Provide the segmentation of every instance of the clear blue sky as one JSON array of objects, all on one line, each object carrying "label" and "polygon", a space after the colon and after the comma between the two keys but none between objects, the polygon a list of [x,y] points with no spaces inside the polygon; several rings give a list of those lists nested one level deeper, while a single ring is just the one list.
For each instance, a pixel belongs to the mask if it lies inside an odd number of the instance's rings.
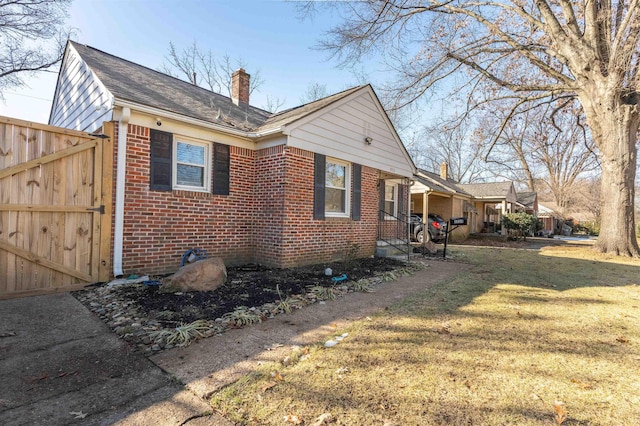
[{"label": "clear blue sky", "polygon": [[[328,12],[318,15],[312,20],[299,21],[294,2],[277,1],[213,0],[75,0],[70,9],[68,25],[76,29],[76,41],[154,69],[158,68],[165,59],[170,41],[180,48],[188,46],[195,40],[201,48],[219,55],[227,53],[233,58],[242,58],[247,64],[249,74],[259,69],[265,82],[259,92],[252,95],[251,103],[260,107],[265,105],[267,95],[286,100],[285,108],[300,104],[300,98],[311,82],[326,84],[328,91],[332,93],[360,83],[349,71],[337,69],[335,61],[329,61],[326,53],[311,49],[339,18]],[[28,87],[5,91],[5,102],[0,101],[0,115],[46,123],[48,118],[57,76],[55,73],[39,73],[36,77],[27,80]],[[367,65],[368,72],[376,73],[374,62]]]}]

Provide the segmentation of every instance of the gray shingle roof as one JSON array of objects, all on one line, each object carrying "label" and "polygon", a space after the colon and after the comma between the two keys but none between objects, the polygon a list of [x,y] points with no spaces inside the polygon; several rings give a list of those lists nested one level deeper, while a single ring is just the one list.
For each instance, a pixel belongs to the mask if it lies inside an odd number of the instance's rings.
[{"label": "gray shingle roof", "polygon": [[250,106],[237,106],[227,97],[143,66],[112,55],[91,47],[70,41],[72,45],[105,86],[116,98],[156,108],[232,128],[243,130],[252,130],[263,124],[271,114],[261,109]]},{"label": "gray shingle roof", "polygon": [[89,46],[70,41],[82,58],[115,98],[155,108],[235,129],[246,131],[262,131],[274,129],[302,118],[335,102],[366,86],[358,86],[298,107],[274,114],[253,106],[235,105],[230,98],[208,90],[160,72],[112,55]]},{"label": "gray shingle roof", "polygon": [[444,193],[453,193],[455,192],[450,189],[445,187],[430,179],[428,179],[419,175],[415,175],[414,178],[419,182],[428,187],[432,190]]},{"label": "gray shingle roof", "polygon": [[485,197],[506,197],[512,186],[512,182],[508,181],[504,182],[481,183],[469,184],[458,184],[457,186],[464,191],[473,196],[478,198]]},{"label": "gray shingle roof", "polygon": [[520,192],[518,193],[517,194],[517,202],[527,207],[532,207],[533,209],[537,194],[536,192]]},{"label": "gray shingle roof", "polygon": [[466,195],[471,195],[464,190],[463,190],[457,182],[452,179],[447,178],[446,180],[442,178],[439,174],[420,169],[419,173],[427,177],[429,181],[429,184],[425,183],[426,184],[441,192],[457,192]]}]

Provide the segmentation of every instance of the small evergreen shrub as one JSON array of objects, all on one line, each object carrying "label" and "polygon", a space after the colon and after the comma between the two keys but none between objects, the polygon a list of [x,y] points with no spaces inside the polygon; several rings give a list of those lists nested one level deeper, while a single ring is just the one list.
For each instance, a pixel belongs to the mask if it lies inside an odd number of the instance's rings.
[{"label": "small evergreen shrub", "polygon": [[539,221],[535,216],[522,212],[516,213],[507,213],[502,218],[502,226],[508,231],[509,235],[515,238],[521,237],[526,240],[527,235],[534,235],[539,225]]}]

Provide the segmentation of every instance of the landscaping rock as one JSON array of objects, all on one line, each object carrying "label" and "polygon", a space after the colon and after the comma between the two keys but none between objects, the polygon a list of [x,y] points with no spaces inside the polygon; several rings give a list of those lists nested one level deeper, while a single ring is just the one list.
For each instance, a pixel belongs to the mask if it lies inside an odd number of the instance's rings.
[{"label": "landscaping rock", "polygon": [[[283,312],[278,303],[265,301],[274,299],[279,292],[294,310],[313,303],[326,303],[318,300],[317,295],[308,291],[311,283],[331,285],[322,271],[274,270],[263,267],[239,267],[228,270],[227,283],[215,292],[177,292],[161,293],[161,286],[151,286],[135,283],[113,286],[107,285],[92,287],[72,293],[75,297],[96,314],[120,337],[130,343],[135,350],[149,356],[159,353],[171,346],[156,341],[157,333],[164,330],[173,330],[177,325],[203,319],[213,321],[213,327],[203,332],[206,337],[223,334],[229,328],[237,328],[236,322],[222,319],[223,314],[231,313],[237,308],[247,304],[252,307],[243,309],[262,318],[272,318]],[[395,269],[404,264],[387,259],[374,259],[358,263],[358,270],[350,270],[350,277],[376,285],[383,282],[382,276],[378,274]],[[348,285],[349,291],[333,288],[336,298],[353,290]],[[216,298],[215,308],[211,310],[211,299]]]},{"label": "landscaping rock", "polygon": [[180,269],[174,274],[166,278],[164,283],[161,288],[163,292],[181,292],[204,291],[213,291],[225,283],[227,276],[226,266],[221,258],[208,258],[185,266]]}]

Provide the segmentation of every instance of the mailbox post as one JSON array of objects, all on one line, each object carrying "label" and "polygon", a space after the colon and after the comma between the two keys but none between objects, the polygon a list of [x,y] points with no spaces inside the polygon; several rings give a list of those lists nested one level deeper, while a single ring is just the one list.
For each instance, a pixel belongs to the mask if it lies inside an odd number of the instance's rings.
[{"label": "mailbox post", "polygon": [[460,217],[456,218],[451,218],[449,222],[452,227],[447,226],[447,228],[444,245],[443,254],[443,258],[446,258],[446,253],[449,235],[452,232],[460,226],[468,225],[467,224],[467,218],[465,217]]}]

